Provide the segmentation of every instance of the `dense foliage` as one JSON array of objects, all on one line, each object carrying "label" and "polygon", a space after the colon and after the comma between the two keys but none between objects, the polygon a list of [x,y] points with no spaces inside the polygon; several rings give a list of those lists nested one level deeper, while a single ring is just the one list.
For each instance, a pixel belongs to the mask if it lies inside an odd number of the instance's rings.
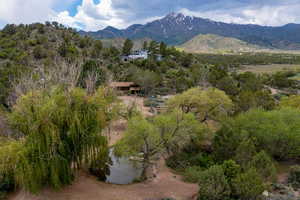
[{"label": "dense foliage", "polygon": [[262,110],[253,110],[239,116],[234,119],[228,121],[216,134],[214,145],[216,151],[216,155],[221,159],[226,159],[236,154],[239,147],[245,140],[253,140],[256,151],[264,150],[275,158],[278,159],[283,160],[291,158],[298,158],[300,154],[300,131],[300,124],[299,122],[300,112],[297,110],[286,108],[267,112]]},{"label": "dense foliage", "polygon": [[4,174],[4,178],[12,173],[16,184],[23,187],[32,192],[38,192],[42,187],[49,186],[58,189],[64,185],[69,184],[73,181],[76,170],[84,168],[104,173],[108,157],[108,148],[106,138],[102,135],[101,130],[105,128],[110,118],[111,106],[115,99],[108,92],[103,89],[99,89],[95,95],[89,96],[83,89],[73,89],[66,91],[60,88],[53,88],[50,93],[41,91],[32,92],[25,96],[21,97],[13,108],[9,118],[12,125],[17,131],[18,135],[18,139],[9,143],[5,146],[1,148],[1,163],[0,174]]}]

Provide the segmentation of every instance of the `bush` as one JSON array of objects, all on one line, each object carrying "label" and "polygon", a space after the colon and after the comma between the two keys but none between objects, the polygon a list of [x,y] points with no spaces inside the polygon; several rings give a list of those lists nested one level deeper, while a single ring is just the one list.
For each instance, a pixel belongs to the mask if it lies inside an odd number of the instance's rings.
[{"label": "bush", "polygon": [[180,153],[174,155],[167,159],[167,166],[176,170],[180,170],[179,171],[186,169],[188,167],[196,166],[202,168],[206,169],[214,165],[216,163],[215,162],[212,156],[209,154],[202,152],[196,153],[200,150],[193,149],[191,152],[187,150],[184,151]]},{"label": "bush", "polygon": [[240,144],[245,140],[250,138],[255,140],[255,146],[257,151],[264,151],[274,158],[281,160],[298,158],[300,154],[300,111],[296,109],[286,108],[281,108],[281,109],[270,111],[266,111],[259,109],[252,110],[248,112],[244,113],[233,119],[228,120],[218,132],[217,132],[213,142],[215,153],[217,158],[223,160],[231,159],[233,154],[234,156]]},{"label": "bush", "polygon": [[259,198],[265,190],[266,189],[264,185],[263,180],[259,174],[255,169],[251,169],[247,171],[246,172],[239,175],[233,181],[233,192],[235,196],[239,199],[248,200],[254,200]]},{"label": "bush", "polygon": [[240,174],[241,170],[240,164],[239,166],[235,161],[231,160],[228,160],[223,162],[222,167],[224,171],[224,173],[228,181],[230,182]]},{"label": "bush", "polygon": [[261,152],[254,156],[253,160],[251,161],[250,166],[255,168],[260,175],[266,180],[271,181],[275,181],[276,179],[276,168],[274,163],[271,158],[265,151],[261,151]]},{"label": "bush", "polygon": [[212,156],[209,154],[202,152],[199,153],[194,156],[191,156],[189,160],[191,165],[194,165],[202,167],[202,168],[206,168],[206,169],[214,165],[215,163],[215,162]]},{"label": "bush", "polygon": [[197,166],[191,166],[193,167],[188,167],[185,171],[183,175],[184,176],[184,180],[188,182],[194,183],[198,183],[202,172],[202,168]]},{"label": "bush", "polygon": [[296,166],[291,167],[291,170],[289,174],[288,181],[293,187],[297,189],[300,188],[300,165],[296,165]]},{"label": "bush", "polygon": [[251,139],[247,139],[247,140],[242,141],[240,145],[238,147],[236,151],[235,160],[238,164],[240,164],[243,168],[247,168],[254,155],[256,155],[256,149],[254,144],[252,140]]},{"label": "bush", "polygon": [[200,187],[199,192],[199,200],[223,200],[229,198],[231,193],[231,190],[229,185],[224,174],[224,169],[220,166],[216,165],[201,173],[201,174],[199,178],[199,183]]}]

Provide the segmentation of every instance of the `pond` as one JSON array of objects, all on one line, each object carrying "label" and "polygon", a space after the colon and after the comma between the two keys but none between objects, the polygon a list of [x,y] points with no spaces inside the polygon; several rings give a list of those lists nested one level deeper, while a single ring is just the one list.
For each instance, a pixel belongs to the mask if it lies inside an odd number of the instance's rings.
[{"label": "pond", "polygon": [[134,161],[129,159],[129,158],[122,157],[120,158],[115,156],[113,152],[113,149],[110,149],[110,151],[109,155],[111,159],[111,164],[110,162],[108,173],[107,173],[105,182],[115,184],[128,184],[133,183],[136,179],[140,178],[143,170],[141,162]]}]

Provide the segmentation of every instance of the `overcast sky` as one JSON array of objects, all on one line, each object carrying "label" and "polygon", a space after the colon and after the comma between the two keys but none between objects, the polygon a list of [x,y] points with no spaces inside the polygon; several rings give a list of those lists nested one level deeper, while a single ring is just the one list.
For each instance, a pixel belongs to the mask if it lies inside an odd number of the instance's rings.
[{"label": "overcast sky", "polygon": [[95,31],[110,25],[119,28],[124,28],[132,24],[139,23],[145,23],[162,17],[171,12],[181,12],[187,15],[197,16],[230,23],[255,24],[277,26],[289,23],[300,23],[300,0],[0,0],[0,28],[9,23],[27,23],[51,21],[57,21],[67,26],[90,31]]}]

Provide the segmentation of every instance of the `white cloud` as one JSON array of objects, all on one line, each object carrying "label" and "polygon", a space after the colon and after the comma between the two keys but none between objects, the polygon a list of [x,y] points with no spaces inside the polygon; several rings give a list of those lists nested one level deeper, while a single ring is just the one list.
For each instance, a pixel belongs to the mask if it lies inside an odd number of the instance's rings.
[{"label": "white cloud", "polygon": [[0,3],[0,20],[9,23],[17,23],[15,24],[24,23],[29,23],[45,21],[48,19],[50,15],[54,14],[54,12],[52,8],[58,0],[29,0],[31,1],[25,0],[1,0]]},{"label": "white cloud", "polygon": [[101,0],[100,4],[95,4],[93,0],[83,0],[81,5],[77,6],[77,12],[75,16],[70,16],[68,12],[64,11],[64,12],[59,13],[51,18],[51,19],[59,22],[66,25],[76,27],[74,28],[79,28],[79,23],[86,30],[98,30],[105,27],[109,25],[119,27],[125,27],[125,21],[117,15],[115,11],[112,7],[111,0]]},{"label": "white cloud", "polygon": [[300,3],[295,4],[290,4],[270,6],[266,5],[260,7],[258,6],[252,6],[230,9],[225,10],[219,9],[221,10],[207,11],[202,11],[196,12],[185,8],[181,9],[181,12],[187,15],[189,15],[206,18],[218,21],[230,23],[249,24],[253,24],[273,26],[278,26],[283,25],[289,23],[299,23],[300,19]]}]

